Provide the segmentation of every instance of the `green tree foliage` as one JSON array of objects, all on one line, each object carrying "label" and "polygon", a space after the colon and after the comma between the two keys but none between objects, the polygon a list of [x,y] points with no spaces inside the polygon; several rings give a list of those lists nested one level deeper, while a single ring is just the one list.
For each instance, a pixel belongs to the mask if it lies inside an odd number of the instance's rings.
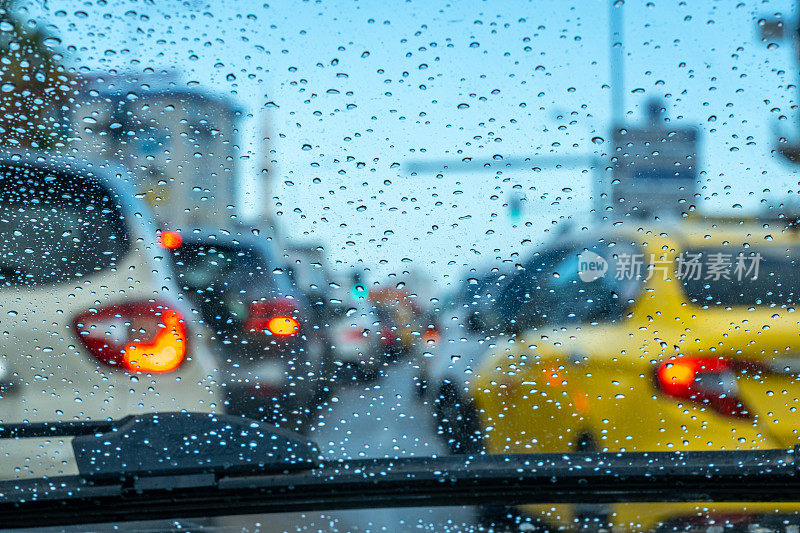
[{"label": "green tree foliage", "polygon": [[0,146],[7,148],[25,146],[42,149],[55,148],[58,137],[60,108],[74,83],[73,78],[61,63],[62,57],[54,48],[59,43],[33,21],[26,20],[17,6],[16,0],[0,0]]}]

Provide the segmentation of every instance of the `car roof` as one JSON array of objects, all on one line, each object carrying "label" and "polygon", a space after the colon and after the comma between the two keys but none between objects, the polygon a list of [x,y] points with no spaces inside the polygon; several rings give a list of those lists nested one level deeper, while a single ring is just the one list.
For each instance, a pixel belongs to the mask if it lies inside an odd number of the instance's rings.
[{"label": "car roof", "polygon": [[[254,234],[248,229],[238,229],[228,230],[216,228],[199,228],[181,234],[184,243],[212,245],[216,244],[221,246],[245,248],[256,251],[268,270],[273,271],[272,276],[283,288],[287,293],[295,291],[295,285],[285,276],[277,276],[278,272],[272,270],[276,268],[283,268],[284,264],[279,260],[271,240]],[[294,298],[300,298],[295,293]]]},{"label": "car roof", "polygon": [[185,243],[202,244],[216,244],[233,247],[244,247],[257,250],[263,254],[273,263],[277,263],[277,256],[274,245],[270,239],[254,234],[248,230],[211,228],[205,228],[201,227],[188,231],[179,232],[182,238]]}]

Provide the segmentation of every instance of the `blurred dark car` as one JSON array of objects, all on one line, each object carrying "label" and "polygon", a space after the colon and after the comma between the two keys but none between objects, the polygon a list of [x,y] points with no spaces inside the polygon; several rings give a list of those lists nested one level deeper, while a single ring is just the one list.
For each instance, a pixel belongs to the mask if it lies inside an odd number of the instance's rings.
[{"label": "blurred dark car", "polygon": [[214,333],[222,349],[224,384],[228,406],[228,412],[271,422],[281,426],[298,429],[306,424],[319,402],[329,390],[333,369],[330,347],[325,331],[302,292],[294,287],[288,275],[280,268],[271,244],[266,239],[252,235],[201,232],[179,235],[173,232],[165,232],[161,234],[161,245],[169,250],[178,283],[202,319]]},{"label": "blurred dark car", "polygon": [[285,249],[283,256],[286,271],[295,287],[301,291],[309,302],[320,321],[329,322],[334,318],[334,307],[331,302],[332,297],[330,293],[332,282],[330,274],[327,268],[323,252],[323,247],[319,245],[310,245],[288,244]]}]

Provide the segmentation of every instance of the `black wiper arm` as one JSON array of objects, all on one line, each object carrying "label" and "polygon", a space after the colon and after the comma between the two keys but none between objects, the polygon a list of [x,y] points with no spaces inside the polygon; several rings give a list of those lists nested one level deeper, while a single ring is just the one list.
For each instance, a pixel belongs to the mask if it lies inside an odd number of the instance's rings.
[{"label": "black wiper arm", "polygon": [[61,437],[87,435],[108,432],[130,420],[132,416],[117,420],[92,420],[45,422],[37,422],[31,423],[27,422],[10,424],[0,425],[0,439]]},{"label": "black wiper arm", "polygon": [[[164,421],[164,415],[153,415],[162,429],[174,424],[202,424],[182,435],[195,443],[199,434],[208,435],[206,421],[236,428],[252,437],[248,446],[257,450],[240,456],[219,451],[225,461],[209,458],[210,448],[203,451],[204,460],[197,461],[197,454],[168,451],[170,467],[161,461],[141,463],[128,459],[130,471],[119,471],[118,464],[95,460],[93,470],[85,471],[79,459],[81,475],[46,479],[0,482],[0,523],[5,527],[24,527],[298,511],[415,506],[468,505],[517,505],[539,503],[685,502],[708,501],[799,501],[800,483],[796,450],[590,453],[458,456],[320,462],[316,448],[301,437],[279,430],[272,434],[266,425],[233,417],[182,413]],[[132,429],[144,431],[157,441],[159,433],[152,428],[153,419],[135,417],[110,435],[122,437],[108,446],[109,434],[75,438],[88,440],[90,445],[76,447],[76,457],[81,449],[102,450],[101,457],[109,457],[109,446],[122,448],[121,457],[132,450],[125,448]]]},{"label": "black wiper arm", "polygon": [[118,420],[94,421],[70,421],[23,424],[8,424],[0,427],[0,452],[3,439],[74,436],[72,446],[80,476],[88,480],[172,477],[191,474],[222,474],[243,471],[288,471],[309,468],[318,465],[319,451],[314,443],[295,433],[253,420],[229,415],[185,412],[164,412],[129,416]]}]

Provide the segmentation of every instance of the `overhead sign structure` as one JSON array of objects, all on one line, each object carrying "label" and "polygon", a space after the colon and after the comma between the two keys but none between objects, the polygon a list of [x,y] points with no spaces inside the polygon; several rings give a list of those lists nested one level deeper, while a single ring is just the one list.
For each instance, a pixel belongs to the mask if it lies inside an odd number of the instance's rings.
[{"label": "overhead sign structure", "polygon": [[688,210],[689,206],[694,204],[698,186],[698,134],[696,128],[674,127],[659,117],[664,108],[655,103],[650,106],[650,122],[645,128],[615,128],[613,133],[614,151],[612,155],[612,165],[613,179],[610,192],[611,207],[616,211],[634,216],[677,215]]}]

